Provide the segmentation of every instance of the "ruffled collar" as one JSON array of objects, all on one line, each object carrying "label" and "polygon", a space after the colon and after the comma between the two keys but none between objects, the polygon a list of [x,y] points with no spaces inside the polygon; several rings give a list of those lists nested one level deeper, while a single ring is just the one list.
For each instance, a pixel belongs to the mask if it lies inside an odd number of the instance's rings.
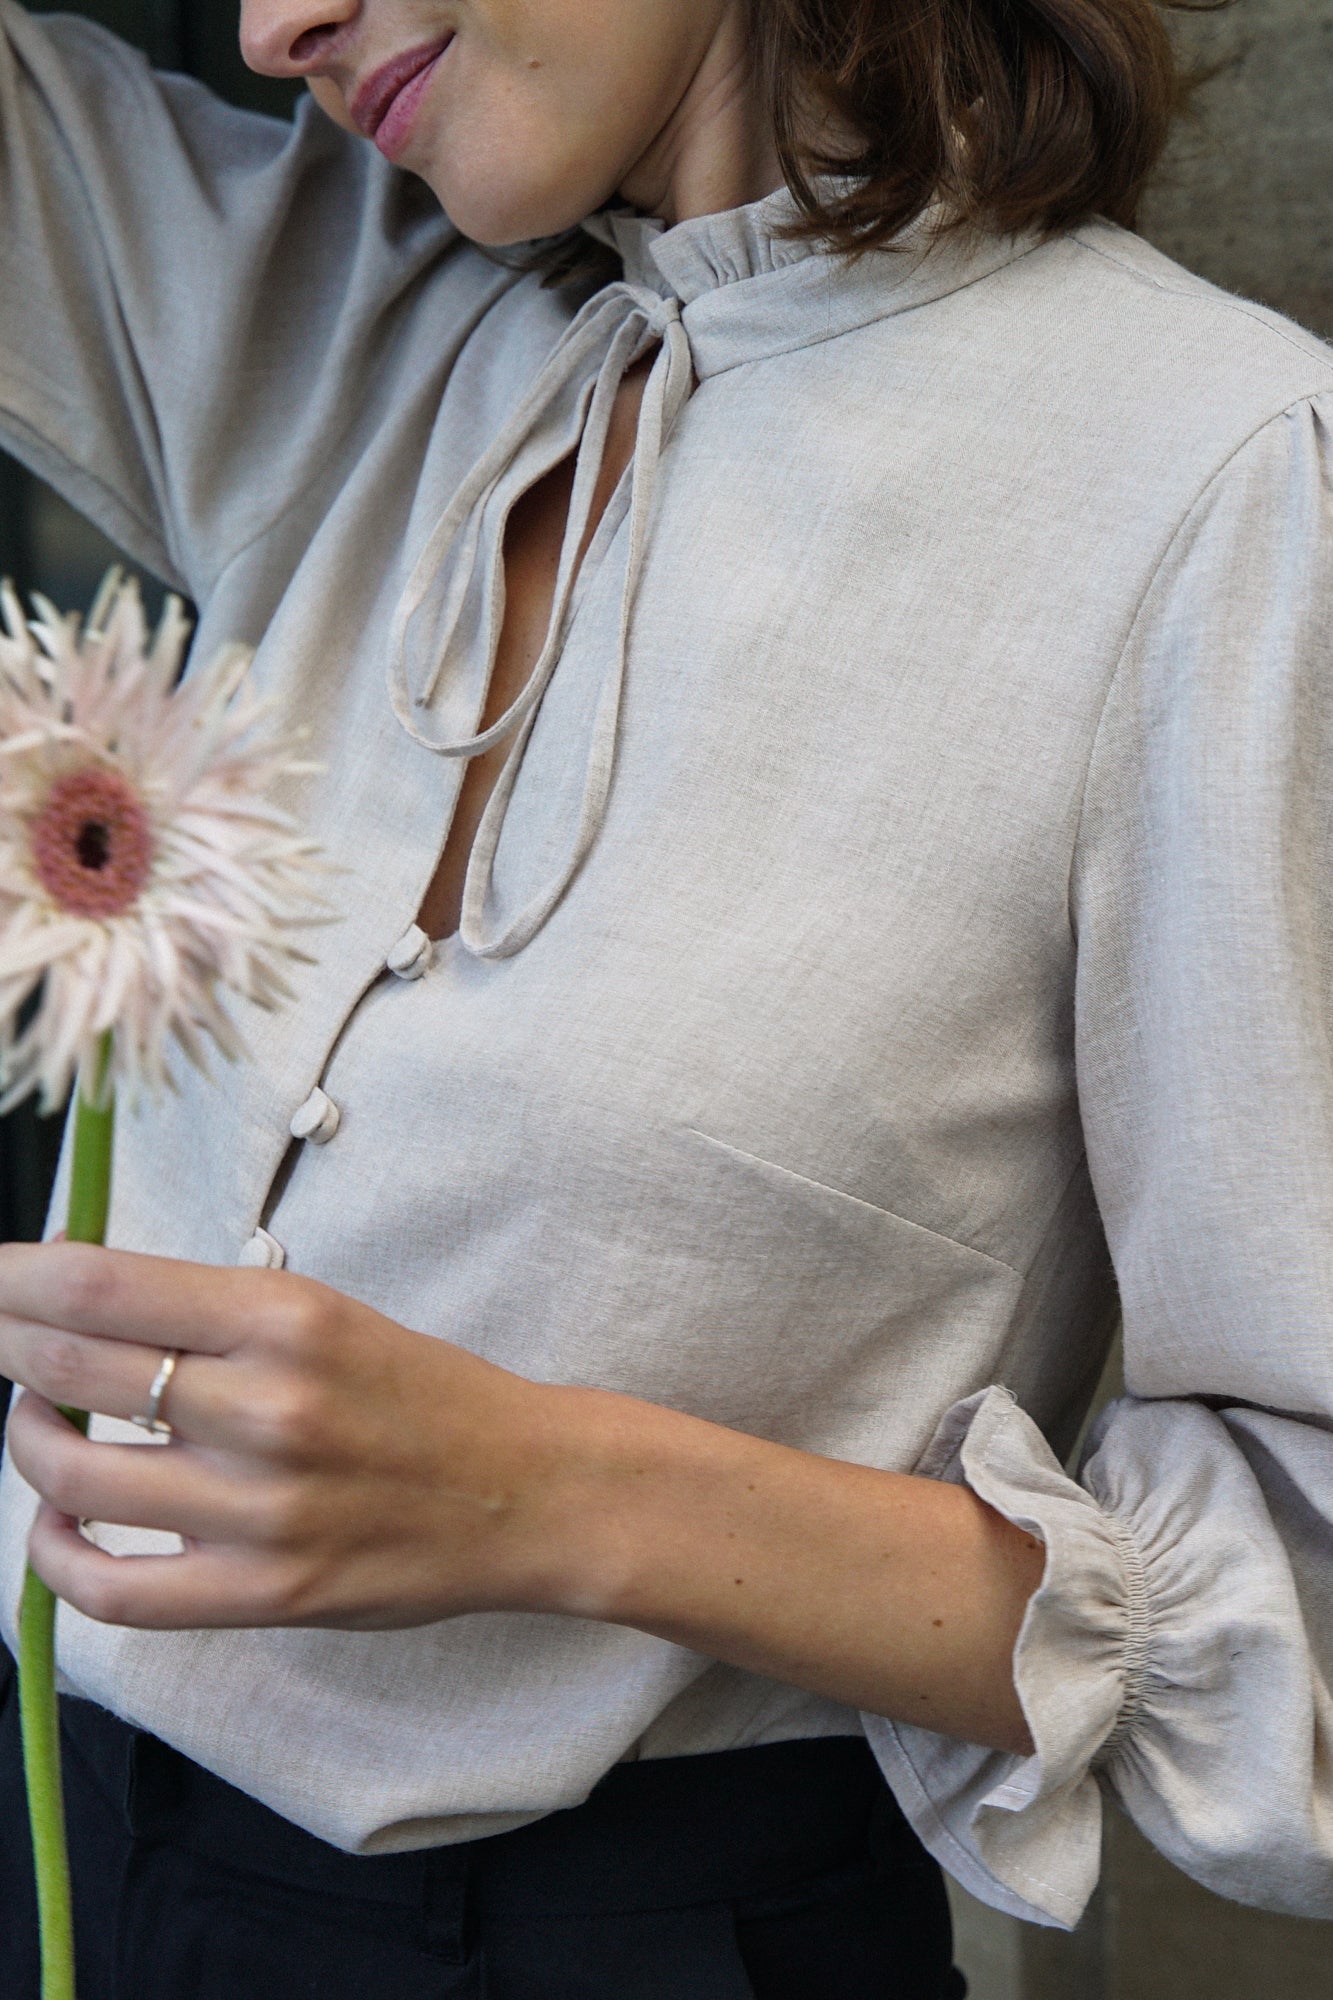
[{"label": "ruffled collar", "polygon": [[800,211],[785,187],[753,203],[672,225],[628,210],[607,210],[585,220],[583,230],[621,255],[626,284],[679,304],[700,381],[736,365],[819,342],[944,296],[989,275],[1031,250],[1040,240],[1036,231],[1016,236],[936,235],[942,212],[933,204],[888,246],[851,257],[832,251],[819,240],[786,233]]},{"label": "ruffled collar", "polygon": [[800,213],[785,187],[751,204],[669,226],[660,218],[643,216],[628,208],[605,210],[585,220],[583,230],[622,258],[626,280],[673,295],[686,304],[708,291],[787,268],[821,252],[812,240],[783,234]]}]

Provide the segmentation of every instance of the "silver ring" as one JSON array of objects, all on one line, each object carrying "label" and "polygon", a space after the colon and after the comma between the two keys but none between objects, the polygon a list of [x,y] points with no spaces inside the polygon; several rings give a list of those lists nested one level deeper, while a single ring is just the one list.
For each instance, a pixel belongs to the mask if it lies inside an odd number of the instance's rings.
[{"label": "silver ring", "polygon": [[176,1370],[182,1351],[170,1351],[165,1354],[149,1390],[148,1404],[145,1411],[132,1417],[130,1422],[155,1436],[169,1438],[174,1436],[173,1426],[160,1416],[161,1405]]}]

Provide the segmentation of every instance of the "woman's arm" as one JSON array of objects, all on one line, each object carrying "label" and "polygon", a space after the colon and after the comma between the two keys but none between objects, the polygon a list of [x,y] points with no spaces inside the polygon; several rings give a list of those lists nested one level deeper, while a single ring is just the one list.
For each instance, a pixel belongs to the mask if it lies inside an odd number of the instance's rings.
[{"label": "woman's arm", "polygon": [[1026,1605],[1042,1577],[1043,1546],[962,1486],[840,1462],[751,1437],[625,1397],[584,1395],[581,1472],[567,1533],[572,1547],[585,1549],[564,1608],[637,1628],[862,1710],[916,1723],[971,1741],[1025,1754],[1032,1746],[1013,1680],[1012,1655]]},{"label": "woman's arm", "polygon": [[[616,1394],[532,1384],[444,1342],[411,1332],[324,1286],[284,1273],[221,1270],[77,1246],[0,1249],[0,1370],[30,1388],[10,1417],[13,1462],[46,1501],[32,1541],[33,1563],[61,1596],[94,1619],[152,1627],[288,1624],[370,1628],[412,1625],[480,1609],[556,1612],[631,1625],[843,1702],[1009,1750],[1029,1747],[1009,1664],[1027,1600],[1041,1576],[1042,1547],[963,1488],[832,1461]],[[168,1450],[86,1441],[58,1415],[57,1402],[127,1418],[142,1408],[162,1349],[186,1343],[167,1407],[178,1438]],[[181,1557],[109,1557],[78,1532],[79,1519],[174,1530],[189,1539]]]},{"label": "woman's arm", "polygon": [[967,1482],[1046,1542],[1046,1571],[1015,1651],[1015,1673],[1037,1751],[1024,1765],[897,1723],[867,1725],[888,1776],[941,1856],[973,1891],[1020,1914],[1073,1923],[1098,1875],[1103,1794],[1111,1795],[1162,1853],[1217,1893],[1269,1908],[1333,1918],[1333,942],[1333,393],[1294,403],[1236,446],[1180,524],[1128,635],[1091,758],[1070,890],[1077,941],[1077,1077],[1089,1165],[1120,1288],[1128,1393],[1100,1418],[1078,1482],[1064,1476],[1034,1423],[999,1396],[962,1406],[943,1427]]},{"label": "woman's arm", "polygon": [[188,78],[155,74],[140,54],[90,22],[72,17],[34,17],[8,0],[0,6],[0,440],[153,572],[202,599],[230,560],[333,463],[365,405],[368,382],[390,391],[405,303],[438,273],[433,302],[442,373],[487,299],[515,280],[479,259],[462,272],[454,232],[431,195],[309,107],[293,125],[234,109]]}]

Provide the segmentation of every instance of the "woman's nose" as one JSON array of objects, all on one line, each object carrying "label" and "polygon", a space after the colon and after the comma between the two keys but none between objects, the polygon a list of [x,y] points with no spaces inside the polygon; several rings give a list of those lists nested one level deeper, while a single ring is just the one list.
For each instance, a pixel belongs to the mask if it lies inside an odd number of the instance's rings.
[{"label": "woman's nose", "polygon": [[248,67],[261,74],[283,78],[307,77],[318,72],[331,58],[362,9],[363,0],[242,0],[240,34],[241,53]]}]

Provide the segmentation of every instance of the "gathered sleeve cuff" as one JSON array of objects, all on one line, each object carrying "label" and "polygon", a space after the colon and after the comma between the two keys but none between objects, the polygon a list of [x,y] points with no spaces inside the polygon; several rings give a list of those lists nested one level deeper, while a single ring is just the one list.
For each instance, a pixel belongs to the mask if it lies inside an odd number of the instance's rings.
[{"label": "gathered sleeve cuff", "polygon": [[947,1869],[977,1898],[1029,1921],[1067,1927],[1076,1923],[1099,1874],[1103,1787],[1113,1794],[1159,1850],[1224,1896],[1307,1915],[1333,1915],[1333,1793],[1328,1774],[1328,1695],[1314,1658],[1288,1541],[1302,1535],[1296,1486],[1333,1476],[1333,1438],[1294,1420],[1125,1398],[1105,1413],[1080,1484],[1063,1471],[1037,1427],[1005,1390],[991,1388],[954,1407],[943,1420],[920,1472],[965,1483],[999,1513],[1045,1542],[1047,1563],[1015,1644],[1014,1677],[1035,1750],[1026,1757],[984,1749],[870,1715],[863,1719],[873,1748],[919,1835]]}]

